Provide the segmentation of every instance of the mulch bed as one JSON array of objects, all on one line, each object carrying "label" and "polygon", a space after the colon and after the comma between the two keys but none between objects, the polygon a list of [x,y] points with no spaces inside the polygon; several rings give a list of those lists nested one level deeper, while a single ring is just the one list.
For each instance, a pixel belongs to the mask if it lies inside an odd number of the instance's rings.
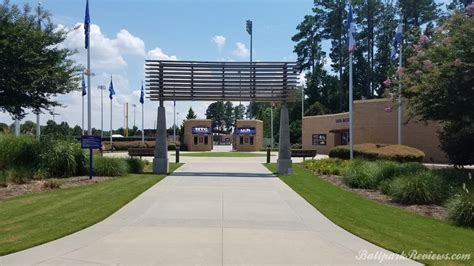
[{"label": "mulch bed", "polygon": [[[27,194],[41,192],[50,191],[64,188],[81,186],[93,184],[105,181],[110,179],[113,177],[95,177],[91,180],[88,176],[79,176],[75,177],[56,179],[32,180],[26,183],[22,184],[9,183],[7,187],[0,187],[0,199],[4,199]],[[51,189],[45,186],[45,182],[53,181],[59,182],[60,188]]]},{"label": "mulch bed", "polygon": [[332,175],[322,175],[315,172],[315,175],[345,190],[353,192],[365,197],[369,199],[383,204],[402,209],[415,213],[419,215],[428,216],[436,219],[445,220],[448,215],[447,209],[445,207],[433,204],[427,205],[404,205],[393,201],[390,196],[384,194],[377,190],[365,189],[351,188],[344,183],[342,176]]}]

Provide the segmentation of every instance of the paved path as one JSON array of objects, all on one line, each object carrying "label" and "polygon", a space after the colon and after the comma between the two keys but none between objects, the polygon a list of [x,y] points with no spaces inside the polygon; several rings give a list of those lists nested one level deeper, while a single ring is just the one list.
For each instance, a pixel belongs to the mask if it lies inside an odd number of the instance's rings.
[{"label": "paved path", "polygon": [[[0,265],[23,264],[59,265],[82,264],[144,264],[148,265],[175,264],[225,265],[236,264],[278,264],[283,265],[294,264],[319,264],[360,265],[379,264],[375,261],[361,261],[355,259],[358,253],[366,249],[369,253],[381,252],[389,255],[391,253],[354,236],[333,224],[281,181],[273,176],[258,162],[251,158],[201,158],[201,160],[187,163],[176,172],[154,186],[104,221],[67,237],[27,250],[6,256],[0,258]],[[384,261],[389,264],[415,264],[413,261]]]}]

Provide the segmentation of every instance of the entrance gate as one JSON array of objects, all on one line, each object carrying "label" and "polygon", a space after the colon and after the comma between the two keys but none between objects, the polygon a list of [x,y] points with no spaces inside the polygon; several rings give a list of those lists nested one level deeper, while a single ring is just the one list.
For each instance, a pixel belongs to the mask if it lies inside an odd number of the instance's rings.
[{"label": "entrance gate", "polygon": [[146,60],[146,83],[147,97],[152,101],[158,101],[157,128],[156,141],[153,164],[153,172],[159,174],[168,174],[169,166],[166,138],[166,121],[164,101],[214,101],[223,100],[227,101],[282,102],[280,122],[278,169],[279,174],[286,174],[290,172],[292,165],[287,102],[295,101],[297,97],[296,90],[299,72],[295,62],[224,62],[190,61]]}]

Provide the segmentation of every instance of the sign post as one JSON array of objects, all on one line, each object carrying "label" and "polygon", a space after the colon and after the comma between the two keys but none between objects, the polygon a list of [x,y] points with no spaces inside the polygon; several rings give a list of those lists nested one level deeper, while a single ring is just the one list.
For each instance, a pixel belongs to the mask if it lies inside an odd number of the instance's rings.
[{"label": "sign post", "polygon": [[84,149],[89,149],[89,179],[92,179],[93,171],[93,150],[96,149],[101,149],[102,144],[101,143],[101,137],[99,136],[85,135],[81,137],[81,148]]}]

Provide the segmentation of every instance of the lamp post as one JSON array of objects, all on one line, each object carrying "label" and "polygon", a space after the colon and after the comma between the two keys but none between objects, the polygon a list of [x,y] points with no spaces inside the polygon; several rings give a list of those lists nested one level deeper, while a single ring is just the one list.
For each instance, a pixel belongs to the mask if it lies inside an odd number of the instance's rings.
[{"label": "lamp post", "polygon": [[98,89],[101,90],[101,138],[103,138],[103,91],[106,90],[106,86],[104,85],[100,85],[99,84]]},{"label": "lamp post", "polygon": [[176,145],[176,101],[174,101],[174,118],[173,133],[173,140]]},{"label": "lamp post", "polygon": [[250,36],[250,69],[249,73],[250,79],[249,78],[251,91],[250,95],[251,97],[254,96],[253,79],[253,68],[252,53],[253,47],[252,49],[253,39],[253,24],[251,20],[247,20],[246,23],[246,30],[247,32]]},{"label": "lamp post", "polygon": [[134,113],[133,120],[133,125],[134,129],[136,126],[136,122],[135,124],[136,119],[135,121],[136,117],[136,104],[132,104],[133,110],[133,115]]}]

